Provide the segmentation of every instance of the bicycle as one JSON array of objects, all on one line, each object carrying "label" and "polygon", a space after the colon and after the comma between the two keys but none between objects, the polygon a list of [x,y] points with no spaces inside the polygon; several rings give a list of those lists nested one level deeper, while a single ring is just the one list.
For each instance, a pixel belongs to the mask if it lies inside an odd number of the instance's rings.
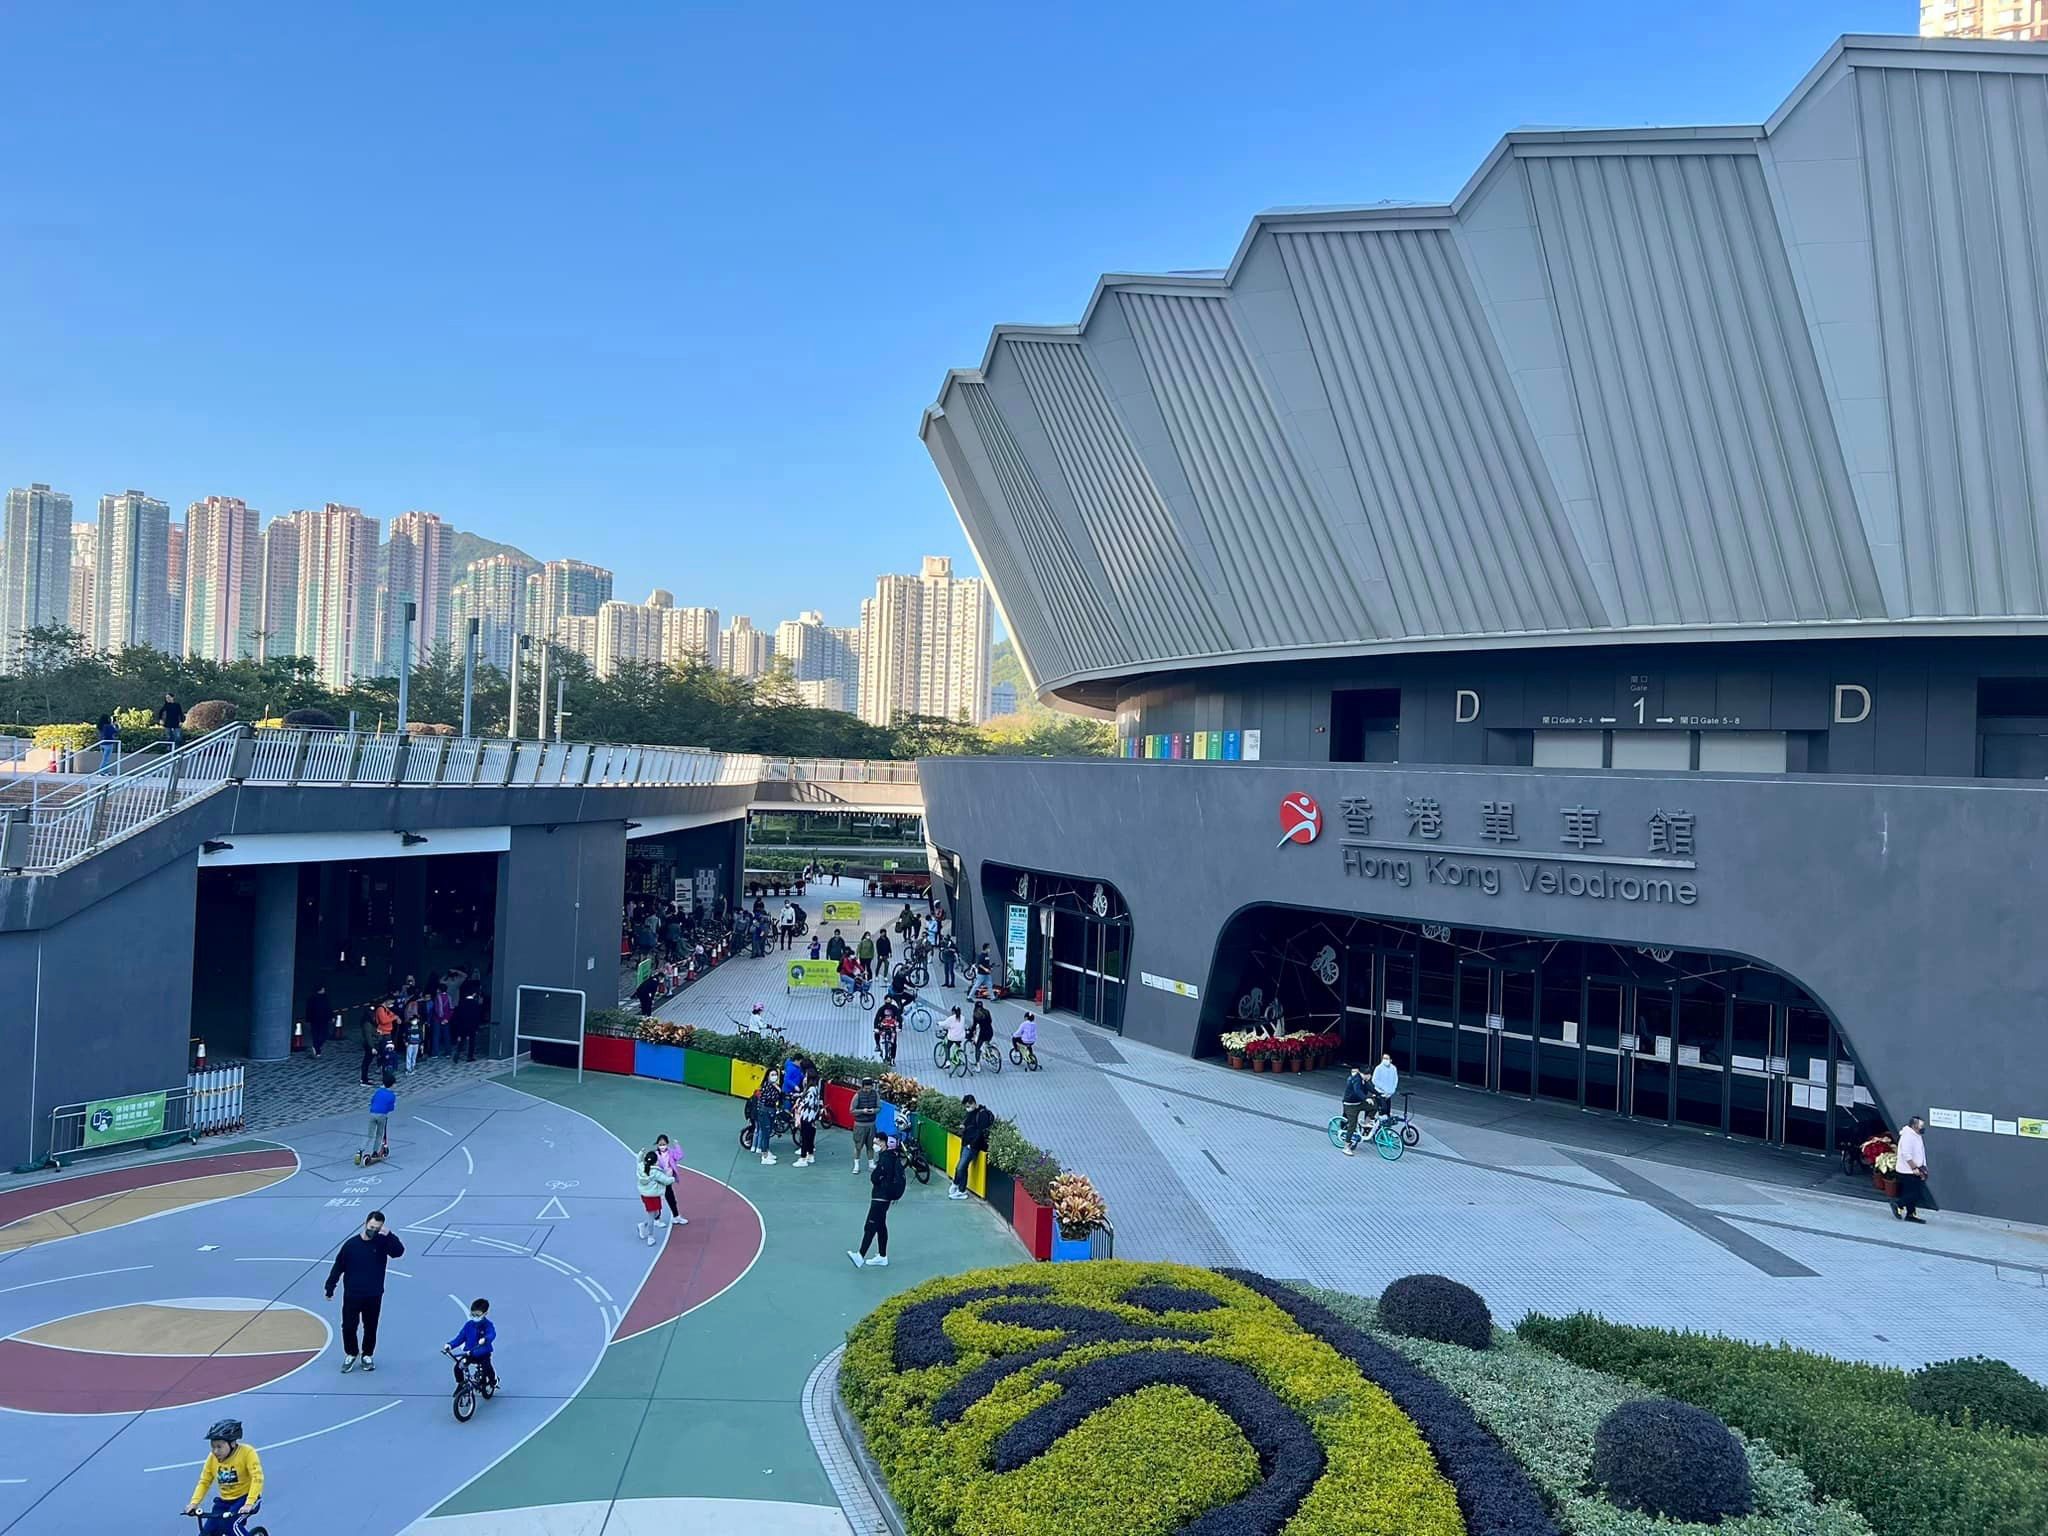
[{"label": "bicycle", "polygon": [[907,1025],[915,1031],[921,1033],[927,1033],[932,1029],[934,1020],[933,1010],[927,1005],[920,1003],[913,1003],[904,1011],[904,1019]]},{"label": "bicycle", "polygon": [[980,1044],[977,1051],[970,1054],[978,1054],[978,1065],[980,1069],[999,1074],[1002,1068],[1002,1052],[992,1039]]},{"label": "bicycle", "polygon": [[875,1054],[878,1060],[893,1065],[896,1059],[900,1027],[876,1030]]},{"label": "bicycle", "polygon": [[781,1025],[766,1019],[762,1005],[755,1004],[747,1019],[743,1020],[728,1012],[727,1017],[734,1026],[735,1032],[742,1036],[771,1039],[787,1049],[790,1043],[787,1033]]},{"label": "bicycle", "polygon": [[[233,1521],[233,1528],[237,1536],[268,1536],[267,1526],[246,1524],[246,1516],[240,1514],[226,1517]],[[201,1521],[214,1517],[205,1510],[185,1511],[185,1517]]]},{"label": "bicycle", "polygon": [[[795,1134],[795,1118],[792,1110],[786,1106],[781,1106],[775,1111],[771,1137],[793,1138]],[[755,1125],[751,1116],[739,1134],[739,1145],[743,1151],[754,1151]]]},{"label": "bicycle", "polygon": [[[955,1043],[945,1038],[941,1038],[934,1043],[932,1055],[935,1069],[950,1071],[956,1066]],[[959,1047],[959,1055],[963,1057],[967,1054],[964,1045]]]},{"label": "bicycle", "polygon": [[1035,1045],[1025,1043],[1013,1039],[1009,1049],[1009,1056],[1012,1063],[1032,1072],[1041,1070],[1041,1065],[1035,1053]]},{"label": "bicycle", "polygon": [[850,989],[843,981],[834,987],[831,994],[832,1003],[836,1007],[843,1007],[851,1000],[857,999],[861,1010],[870,1010],[876,1005],[871,984],[864,980],[856,981]]},{"label": "bicycle", "polygon": [[[1357,1139],[1363,1140],[1369,1137],[1382,1159],[1390,1161],[1398,1160],[1407,1148],[1419,1144],[1420,1132],[1408,1110],[1408,1094],[1402,1094],[1403,1106],[1398,1112],[1390,1108],[1385,1112],[1372,1114],[1370,1131],[1361,1126]],[[1332,1146],[1342,1151],[1350,1139],[1346,1129],[1344,1117],[1341,1113],[1331,1117],[1326,1128]]]},{"label": "bicycle", "polygon": [[466,1423],[474,1416],[479,1395],[486,1400],[494,1397],[497,1390],[497,1382],[485,1373],[482,1360],[466,1354],[457,1357],[450,1348],[444,1347],[441,1352],[457,1362],[461,1375],[453,1391],[452,1408],[456,1421]]},{"label": "bicycle", "polygon": [[916,1134],[916,1119],[914,1111],[899,1112],[896,1135],[909,1172],[922,1184],[929,1184],[932,1170],[930,1160]]}]

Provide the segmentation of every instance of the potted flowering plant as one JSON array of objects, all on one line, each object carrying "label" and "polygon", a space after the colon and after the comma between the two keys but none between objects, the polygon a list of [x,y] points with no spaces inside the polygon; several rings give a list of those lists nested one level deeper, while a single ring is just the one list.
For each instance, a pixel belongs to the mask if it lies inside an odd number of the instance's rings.
[{"label": "potted flowering plant", "polygon": [[1874,1186],[1889,1199],[1895,1199],[1898,1193],[1897,1168],[1897,1155],[1895,1150],[1886,1150],[1877,1154],[1872,1163]]},{"label": "potted flowering plant", "polygon": [[1292,1035],[1278,1038],[1274,1041],[1276,1061],[1276,1070],[1298,1073],[1304,1070],[1307,1062],[1306,1037],[1302,1035]]},{"label": "potted flowering plant", "polygon": [[1279,1040],[1275,1037],[1262,1035],[1250,1039],[1244,1049],[1245,1056],[1254,1071],[1280,1071],[1278,1063]]},{"label": "potted flowering plant", "polygon": [[1226,1053],[1228,1063],[1231,1068],[1241,1070],[1246,1066],[1246,1048],[1258,1037],[1255,1032],[1247,1030],[1225,1032],[1221,1037],[1221,1043]]},{"label": "potted flowering plant", "polygon": [[1052,1257],[1055,1262],[1085,1259],[1091,1256],[1090,1235],[1107,1225],[1106,1203],[1086,1175],[1068,1172],[1053,1179],[1048,1192],[1058,1233],[1053,1245]]},{"label": "potted flowering plant", "polygon": [[1860,1145],[1859,1152],[1861,1160],[1866,1167],[1874,1168],[1878,1157],[1883,1153],[1895,1151],[1895,1141],[1889,1134],[1879,1133],[1868,1138]]},{"label": "potted flowering plant", "polygon": [[1307,1039],[1306,1048],[1309,1056],[1308,1067],[1312,1070],[1320,1068],[1342,1049],[1342,1036],[1336,1033],[1331,1032],[1310,1035]]}]

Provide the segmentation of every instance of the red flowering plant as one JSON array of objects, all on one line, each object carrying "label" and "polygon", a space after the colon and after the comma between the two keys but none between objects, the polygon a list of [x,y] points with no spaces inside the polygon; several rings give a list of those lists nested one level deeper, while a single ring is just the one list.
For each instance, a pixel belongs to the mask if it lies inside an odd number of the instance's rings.
[{"label": "red flowering plant", "polygon": [[1262,1036],[1251,1040],[1244,1046],[1244,1053],[1248,1056],[1269,1056],[1278,1054],[1281,1050],[1283,1043],[1278,1037]]},{"label": "red flowering plant", "polygon": [[1893,1137],[1887,1134],[1880,1133],[1865,1140],[1859,1149],[1860,1159],[1866,1167],[1875,1167],[1878,1157],[1885,1153],[1895,1151],[1896,1144]]}]

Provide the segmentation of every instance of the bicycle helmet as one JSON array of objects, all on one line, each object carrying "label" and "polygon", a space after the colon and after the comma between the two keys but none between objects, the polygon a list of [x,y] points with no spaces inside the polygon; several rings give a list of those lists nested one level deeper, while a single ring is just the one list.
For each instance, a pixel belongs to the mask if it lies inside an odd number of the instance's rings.
[{"label": "bicycle helmet", "polygon": [[224,1419],[213,1424],[205,1434],[208,1441],[219,1440],[234,1444],[239,1443],[243,1436],[243,1426],[240,1420]]}]

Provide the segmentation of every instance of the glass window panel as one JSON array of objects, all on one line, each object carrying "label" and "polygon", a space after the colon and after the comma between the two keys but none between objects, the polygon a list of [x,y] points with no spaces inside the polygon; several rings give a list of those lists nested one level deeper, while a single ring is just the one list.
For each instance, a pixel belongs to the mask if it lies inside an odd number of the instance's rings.
[{"label": "glass window panel", "polygon": [[1688,770],[1691,765],[1691,733],[1683,731],[1630,731],[1616,730],[1613,734],[1612,766],[1616,768],[1673,770]]},{"label": "glass window panel", "polygon": [[1707,771],[1783,773],[1787,771],[1788,753],[1786,733],[1761,731],[1702,731],[1700,735],[1699,768]]},{"label": "glass window panel", "polygon": [[1604,733],[1597,730],[1538,730],[1533,733],[1532,764],[1539,767],[1602,767],[1604,760]]}]

